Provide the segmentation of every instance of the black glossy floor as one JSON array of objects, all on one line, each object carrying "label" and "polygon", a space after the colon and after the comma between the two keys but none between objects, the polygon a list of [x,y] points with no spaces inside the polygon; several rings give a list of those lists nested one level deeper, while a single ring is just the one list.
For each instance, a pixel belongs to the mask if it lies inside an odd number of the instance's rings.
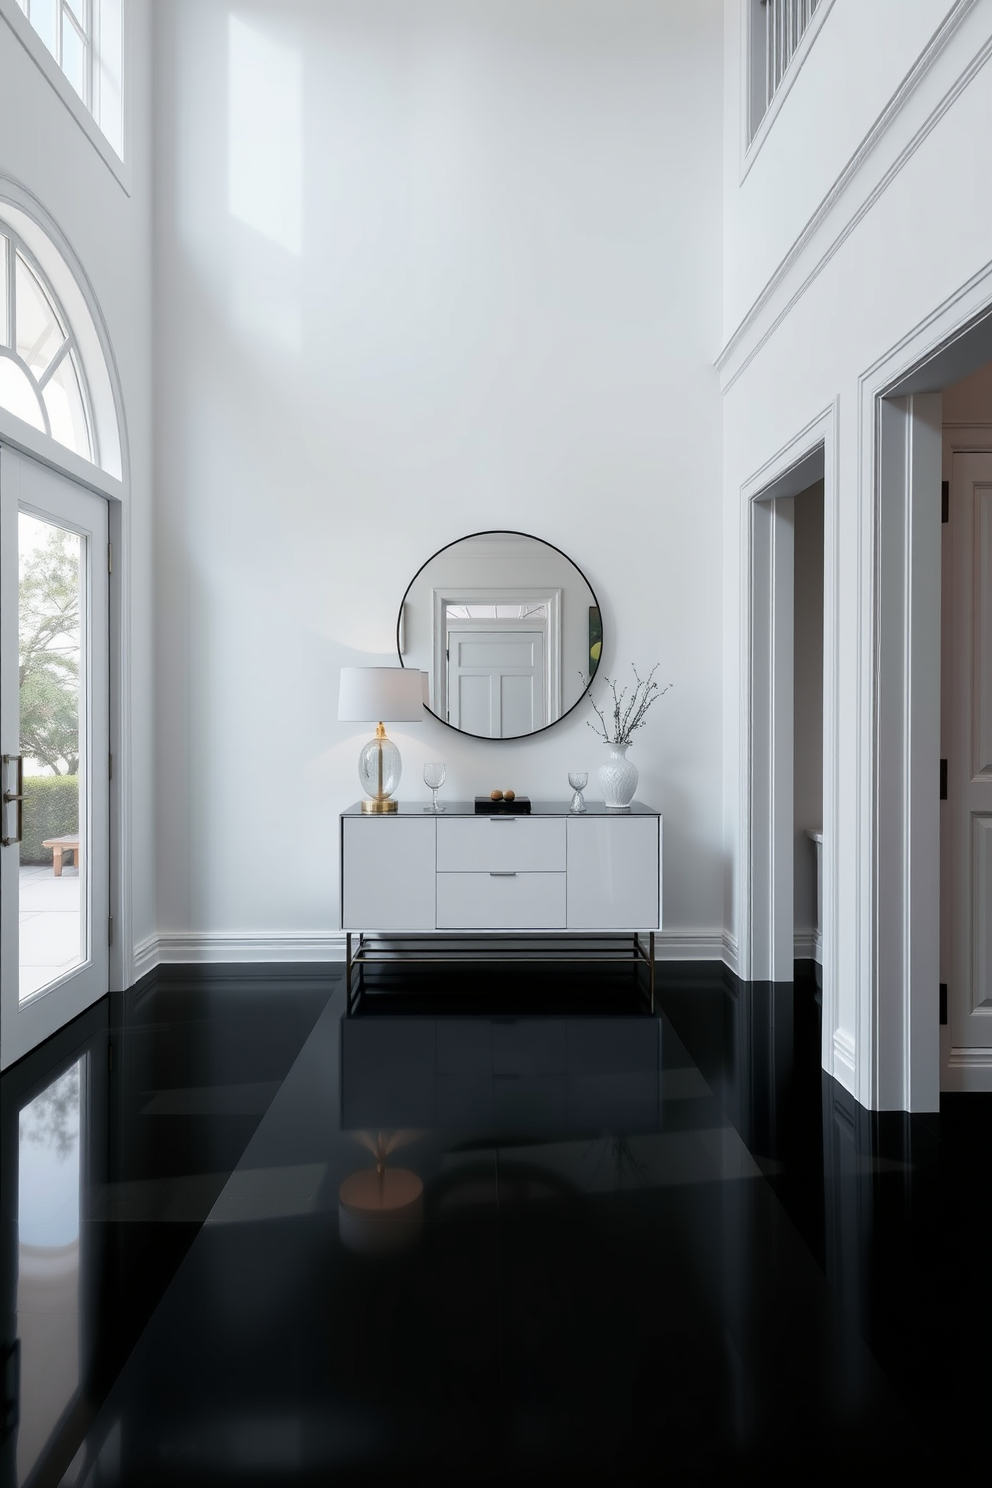
[{"label": "black glossy floor", "polygon": [[814,984],[742,987],[712,968],[663,968],[657,1017],[644,1013],[634,974],[487,968],[376,983],[348,1018],[340,976],[266,972],[165,973],[98,1007],[2,1078],[2,1269],[5,1369],[2,1484],[443,1484],[950,1483],[989,1481],[987,1382],[992,1309],[985,1273],[990,1227],[991,1102],[956,1096],[934,1117],[870,1117],[820,1072]]}]

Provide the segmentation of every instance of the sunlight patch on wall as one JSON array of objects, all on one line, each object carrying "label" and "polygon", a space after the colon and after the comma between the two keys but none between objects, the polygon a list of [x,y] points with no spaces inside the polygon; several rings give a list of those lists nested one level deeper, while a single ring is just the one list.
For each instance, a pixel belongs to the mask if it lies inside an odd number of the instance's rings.
[{"label": "sunlight patch on wall", "polygon": [[276,42],[231,14],[228,32],[228,76],[229,210],[232,216],[295,255],[302,252],[302,194],[303,170],[302,119],[302,62],[298,49]]}]

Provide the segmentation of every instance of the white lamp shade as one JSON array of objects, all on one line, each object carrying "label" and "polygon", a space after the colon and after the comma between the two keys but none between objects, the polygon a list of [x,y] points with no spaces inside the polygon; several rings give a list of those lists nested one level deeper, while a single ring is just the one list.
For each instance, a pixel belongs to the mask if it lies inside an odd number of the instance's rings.
[{"label": "white lamp shade", "polygon": [[342,667],[340,673],[338,718],[342,721],[369,722],[421,722],[424,714],[424,674],[420,670],[396,667]]}]

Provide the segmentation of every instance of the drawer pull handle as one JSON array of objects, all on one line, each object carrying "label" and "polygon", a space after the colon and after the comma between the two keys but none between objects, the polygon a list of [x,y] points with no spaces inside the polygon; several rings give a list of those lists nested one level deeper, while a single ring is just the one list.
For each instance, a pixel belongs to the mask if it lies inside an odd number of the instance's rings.
[{"label": "drawer pull handle", "polygon": [[515,824],[517,817],[512,815],[491,815],[489,818],[492,824],[505,823]]},{"label": "drawer pull handle", "polygon": [[515,871],[490,871],[489,876],[498,877],[512,877],[517,876]]}]

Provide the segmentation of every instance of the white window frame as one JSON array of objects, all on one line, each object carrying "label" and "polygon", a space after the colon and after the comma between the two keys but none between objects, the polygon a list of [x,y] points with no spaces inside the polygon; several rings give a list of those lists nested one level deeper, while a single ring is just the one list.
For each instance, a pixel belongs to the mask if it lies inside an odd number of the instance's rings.
[{"label": "white window frame", "polygon": [[[0,235],[7,240],[6,282],[0,285],[0,293],[7,295],[6,316],[10,345],[0,345],[0,354],[20,368],[35,390],[44,426],[40,432],[56,444],[91,464],[100,465],[99,437],[94,417],[86,372],[72,325],[45,271],[12,226],[0,216]],[[64,331],[64,340],[40,378],[16,351],[16,260],[19,255],[35,277]],[[49,412],[42,395],[47,384],[58,368],[67,358],[71,358],[79,386],[89,447],[86,453],[63,444],[52,435]]]},{"label": "white window frame", "polygon": [[757,156],[833,5],[834,0],[820,0],[791,57],[774,94],[757,123],[752,127],[756,70],[755,61],[755,10],[762,0],[741,0],[744,11],[742,22],[741,51],[741,157],[740,180],[742,184]]},{"label": "white window frame", "polygon": [[[93,115],[21,8],[17,0],[0,0],[0,16],[37,66],[126,193],[131,195],[131,122],[128,81],[131,74],[129,8],[126,0],[122,0],[122,25],[121,94],[123,159],[119,156]],[[93,75],[97,48],[91,44],[87,45],[88,60],[88,92],[93,96]]]}]

